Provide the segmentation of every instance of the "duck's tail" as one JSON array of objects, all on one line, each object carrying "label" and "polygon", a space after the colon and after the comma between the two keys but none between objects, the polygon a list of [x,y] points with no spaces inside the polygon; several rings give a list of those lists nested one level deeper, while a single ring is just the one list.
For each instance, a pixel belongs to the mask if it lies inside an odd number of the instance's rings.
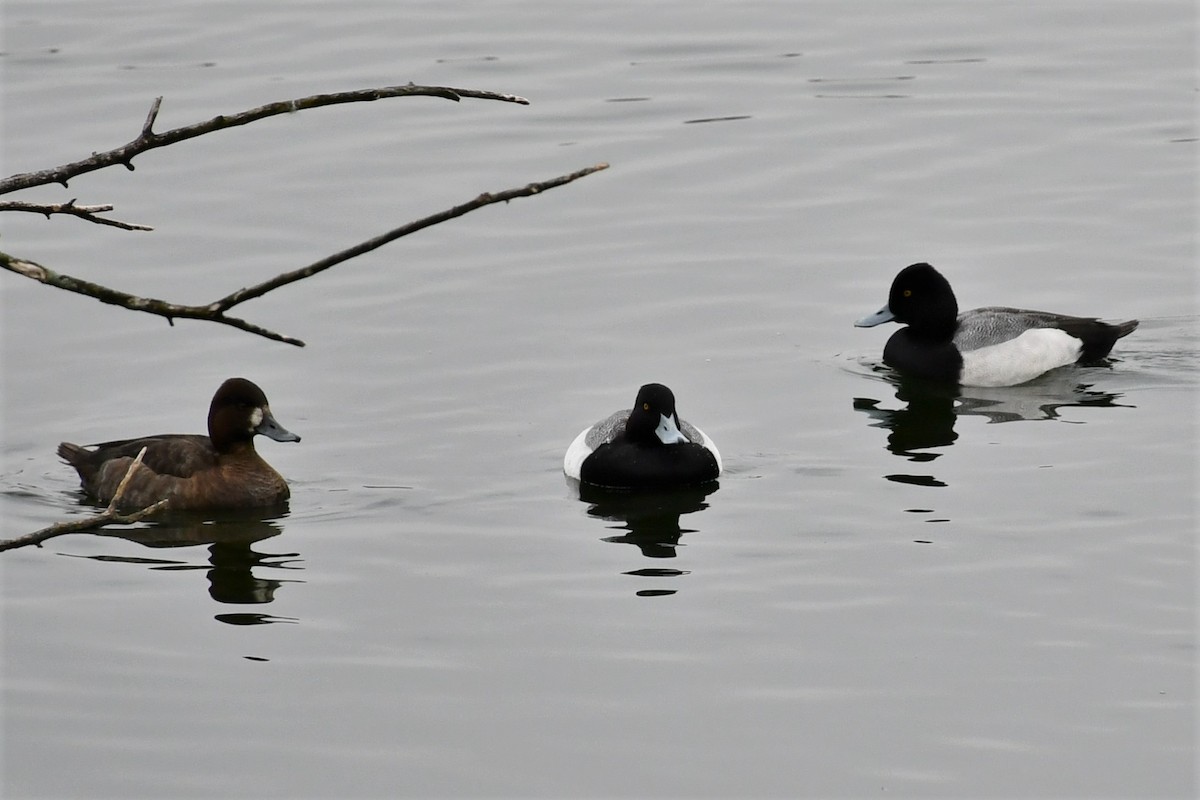
[{"label": "duck's tail", "polygon": [[57,455],[69,464],[76,467],[88,460],[89,451],[79,445],[67,442],[61,442],[57,450]]},{"label": "duck's tail", "polygon": [[1116,338],[1119,339],[1133,332],[1139,326],[1139,321],[1135,319],[1119,323],[1114,323],[1110,326],[1117,330]]},{"label": "duck's tail", "polygon": [[1132,333],[1139,325],[1139,320],[1131,320],[1115,323],[1106,323],[1093,320],[1080,337],[1084,344],[1079,358],[1079,362],[1086,362],[1099,361],[1108,355],[1117,340]]},{"label": "duck's tail", "polygon": [[77,471],[85,486],[94,479],[97,467],[94,457],[95,453],[79,445],[67,442],[61,442],[57,449],[57,455]]}]

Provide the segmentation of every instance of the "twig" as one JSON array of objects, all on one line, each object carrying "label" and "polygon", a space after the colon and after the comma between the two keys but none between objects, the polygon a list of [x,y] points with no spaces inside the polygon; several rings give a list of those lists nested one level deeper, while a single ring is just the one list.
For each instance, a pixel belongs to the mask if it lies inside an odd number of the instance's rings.
[{"label": "twig", "polygon": [[283,273],[270,280],[232,293],[211,303],[202,305],[182,305],[154,298],[141,297],[55,272],[37,263],[0,252],[0,267],[51,286],[95,298],[105,303],[164,317],[172,324],[175,319],[195,319],[228,325],[269,339],[303,347],[304,341],[268,330],[238,318],[226,316],[225,311],[248,300],[263,296],[273,290],[308,277],[416,231],[465,214],[484,206],[517,198],[535,195],[605,169],[609,165],[601,163],[563,176],[496,193],[485,193],[466,203],[400,227],[294,271]]},{"label": "twig", "polygon": [[143,447],[137,456],[128,468],[107,508],[100,514],[82,519],[59,523],[23,536],[0,542],[0,552],[21,547],[38,544],[48,539],[70,533],[82,532],[116,524],[134,524],[166,507],[169,503],[169,499],[164,499],[140,510],[129,514],[118,513],[118,506],[133,474],[140,467],[147,448]]},{"label": "twig", "polygon": [[217,131],[248,124],[265,118],[323,106],[357,102],[368,102],[395,97],[428,96],[458,101],[463,97],[494,100],[527,105],[529,101],[519,96],[483,91],[431,86],[419,86],[410,84],[317,95],[268,104],[232,115],[221,115],[204,122],[156,133],[152,131],[162,102],[161,96],[155,100],[138,136],[127,144],[108,151],[93,154],[82,160],[41,171],[17,174],[0,181],[0,195],[27,188],[55,183],[67,186],[69,180],[84,174],[119,164],[133,171],[132,159],[144,152]]},{"label": "twig", "polygon": [[208,306],[193,306],[177,304],[154,298],[141,297],[55,272],[39,264],[0,252],[0,267],[53,287],[95,298],[101,302],[164,317],[172,324],[175,318],[187,318],[207,320],[231,326],[271,339],[299,346],[305,345],[302,341],[276,333],[243,320],[208,310]]},{"label": "twig", "polygon": [[114,207],[108,204],[96,205],[77,205],[74,198],[66,203],[50,204],[43,204],[20,201],[0,201],[0,211],[23,211],[43,214],[48,218],[53,214],[63,214],[72,215],[102,225],[106,225],[133,231],[152,231],[153,227],[96,216],[97,214],[112,211]]},{"label": "twig", "polygon": [[483,193],[472,200],[442,212],[414,221],[327,257],[300,269],[281,274],[270,280],[248,288],[241,289],[217,301],[210,306],[215,312],[222,312],[238,304],[263,295],[275,289],[311,276],[343,262],[376,249],[397,239],[423,229],[463,215],[488,205],[537,194],[608,168],[608,164],[601,163],[563,176],[496,193]]}]

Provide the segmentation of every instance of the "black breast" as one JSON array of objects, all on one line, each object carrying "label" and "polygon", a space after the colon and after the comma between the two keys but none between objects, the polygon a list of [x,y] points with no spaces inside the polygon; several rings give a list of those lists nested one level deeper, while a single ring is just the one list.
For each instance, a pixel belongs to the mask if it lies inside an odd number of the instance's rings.
[{"label": "black breast", "polygon": [[712,453],[701,445],[690,443],[654,446],[635,445],[620,438],[600,446],[583,461],[580,478],[584,482],[600,486],[636,489],[658,489],[700,485],[718,479],[718,469],[716,460]]},{"label": "black breast", "polygon": [[963,362],[962,355],[951,341],[933,341],[913,334],[910,328],[905,327],[892,334],[885,346],[883,358],[885,363],[902,373],[913,377],[956,381],[960,379]]}]

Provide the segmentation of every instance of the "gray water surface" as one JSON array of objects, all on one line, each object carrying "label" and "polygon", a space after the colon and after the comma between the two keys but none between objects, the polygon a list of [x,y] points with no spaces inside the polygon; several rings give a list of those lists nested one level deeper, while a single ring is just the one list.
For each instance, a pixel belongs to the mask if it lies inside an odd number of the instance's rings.
[{"label": "gray water surface", "polygon": [[[937,2],[671,3],[140,3],[8,1],[3,8],[3,174],[43,169],[131,141],[160,95],[159,131],[290,97],[412,82],[522,94],[531,106],[414,97],[307,111],[188,141],[18,199],[115,204],[114,217],[155,227],[137,234],[68,219],[4,213],[1,249],[84,279],[183,303],[207,302],[466,200],[607,161],[610,169],[544,194],[478,210],[239,307],[248,320],[307,341],[302,350],[210,324],[137,315],[3,273],[1,492],[5,538],[91,513],[55,446],[168,431],[201,432],[211,392],[233,374],[257,381],[300,444],[258,446],[292,484],[290,511],[270,518],[110,529],[0,554],[3,606],[3,793],[6,797],[861,796],[1193,797],[1196,793],[1197,512],[1196,7],[1185,0],[1029,4]],[[1143,322],[1104,366],[1061,370],[1020,388],[943,393],[903,386],[878,363],[889,328],[855,329],[851,322],[883,305],[893,274],[912,261],[931,261],[949,277],[964,308],[997,303]],[[718,491],[654,502],[580,501],[561,476],[562,453],[581,427],[627,405],[649,380],[672,386],[682,414],[716,440],[727,466]]]}]

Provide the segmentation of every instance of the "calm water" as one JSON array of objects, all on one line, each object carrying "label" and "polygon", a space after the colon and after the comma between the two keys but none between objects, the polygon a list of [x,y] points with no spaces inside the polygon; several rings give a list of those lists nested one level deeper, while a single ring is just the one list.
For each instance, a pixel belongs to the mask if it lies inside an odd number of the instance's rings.
[{"label": "calm water", "polygon": [[[134,138],[155,96],[164,96],[159,131],[284,98],[411,81],[522,94],[532,106],[415,98],[311,111],[201,138],[24,198],[116,204],[115,217],[156,227],[146,234],[6,213],[1,248],[78,277],[181,302],[205,302],[471,198],[608,161],[611,169],[550,193],[476,211],[241,307],[243,317],[309,342],[302,350],[213,325],[135,315],[3,274],[3,536],[89,513],[54,446],[142,433],[200,431],[212,390],[232,374],[255,379],[301,444],[259,446],[294,486],[286,516],[116,530],[3,553],[3,795],[11,797],[767,796],[1195,796],[1196,774],[1197,549],[1196,12],[1192,2],[992,3],[727,3],[142,3],[10,1],[3,5],[3,174],[55,166]],[[1007,304],[1144,321],[1106,367],[1064,370],[1024,387],[943,396],[898,385],[877,363],[889,329],[855,330],[851,321],[881,306],[895,271],[918,259],[940,266],[965,306]],[[682,412],[719,444],[728,469],[717,492],[645,503],[580,501],[561,477],[561,454],[581,427],[623,406],[651,379],[674,387]]]}]

